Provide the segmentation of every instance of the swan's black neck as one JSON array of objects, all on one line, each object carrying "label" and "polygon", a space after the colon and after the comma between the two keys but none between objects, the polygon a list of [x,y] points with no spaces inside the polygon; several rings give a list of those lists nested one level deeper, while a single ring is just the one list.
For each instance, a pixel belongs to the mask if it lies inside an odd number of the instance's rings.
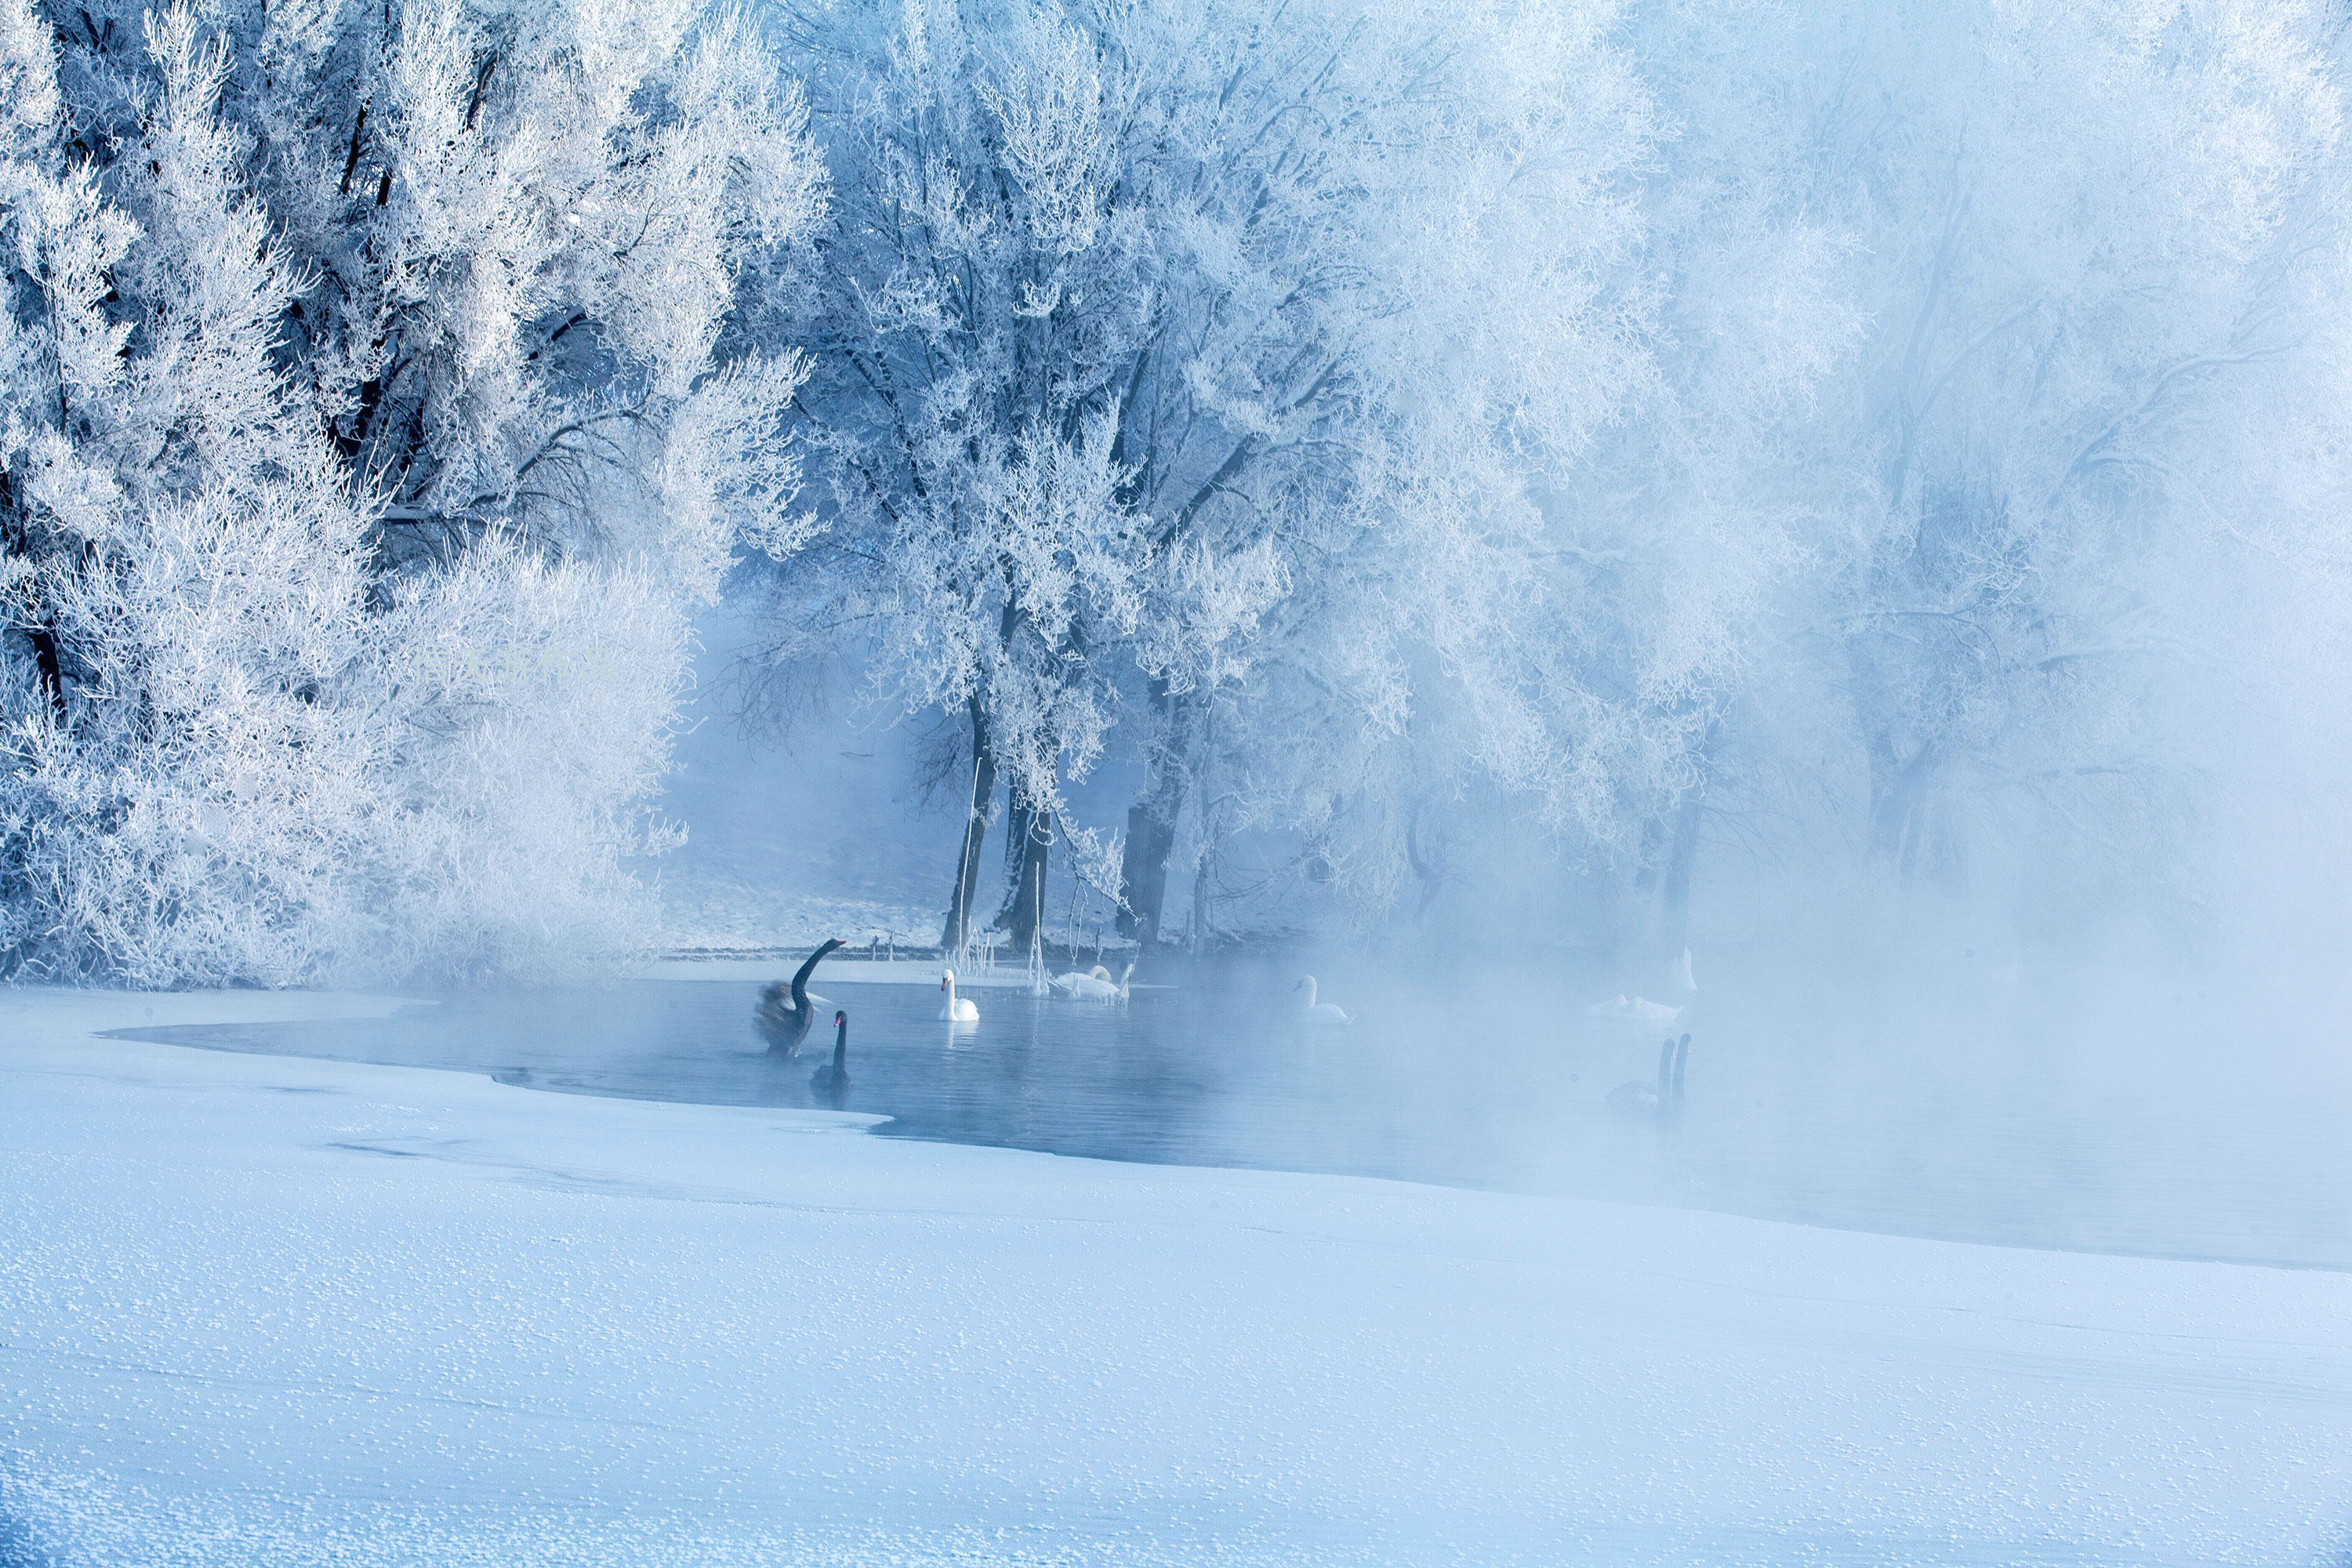
[{"label": "swan's black neck", "polygon": [[815,950],[795,973],[791,981],[790,989],[795,1008],[806,1013],[809,1006],[805,990],[806,984],[820,961],[842,943],[836,939],[829,941]]},{"label": "swan's black neck", "polygon": [[1685,1034],[1677,1038],[1670,1037],[1662,1045],[1659,1061],[1656,1113],[1662,1128],[1679,1121],[1684,1100],[1684,1078],[1690,1036]]},{"label": "swan's black neck", "polygon": [[833,1065],[837,1074],[845,1068],[845,1058],[847,1026],[845,1019],[837,1026],[836,1042],[834,1050]]}]

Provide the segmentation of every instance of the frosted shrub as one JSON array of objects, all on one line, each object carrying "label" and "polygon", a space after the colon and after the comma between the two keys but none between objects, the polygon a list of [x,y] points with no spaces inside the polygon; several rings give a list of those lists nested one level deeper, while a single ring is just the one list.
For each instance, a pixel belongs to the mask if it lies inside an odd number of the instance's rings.
[{"label": "frosted shrub", "polygon": [[645,929],[652,910],[622,859],[663,848],[668,837],[645,809],[660,779],[676,698],[688,672],[689,636],[677,597],[642,566],[551,566],[511,547],[491,547],[400,587],[368,668],[403,740],[394,763],[400,834],[383,855],[385,879],[402,912],[394,969],[423,966],[464,976],[548,976],[580,953],[622,950]]}]

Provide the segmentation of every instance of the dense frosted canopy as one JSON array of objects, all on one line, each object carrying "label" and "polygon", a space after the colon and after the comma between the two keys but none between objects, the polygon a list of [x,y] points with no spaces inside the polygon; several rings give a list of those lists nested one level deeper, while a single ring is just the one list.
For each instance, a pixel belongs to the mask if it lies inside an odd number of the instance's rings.
[{"label": "dense frosted canopy", "polygon": [[1497,864],[1605,936],[1679,945],[1696,885],[1751,920],[1795,888],[1943,900],[2066,923],[2217,888],[2243,866],[2246,825],[2300,820],[2341,724],[2345,244],[2340,29],[2318,7],[2095,4],[1738,5],[957,3],[712,11],[683,4],[66,9],[6,0],[0,23],[8,283],[0,538],[7,726],[0,801],[0,944],[12,966],[164,980],[524,967],[644,936],[629,857],[666,841],[654,819],[699,609],[722,602],[757,625],[753,688],[778,712],[842,669],[866,718],[931,725],[925,786],[951,811],[933,851],[948,947],[994,923],[1030,945],[1054,900],[1090,899],[1143,940],[1409,918]]}]

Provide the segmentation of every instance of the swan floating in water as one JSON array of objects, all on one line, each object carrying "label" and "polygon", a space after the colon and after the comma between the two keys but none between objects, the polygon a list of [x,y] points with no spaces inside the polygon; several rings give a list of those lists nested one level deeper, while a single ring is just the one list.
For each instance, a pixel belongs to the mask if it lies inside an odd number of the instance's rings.
[{"label": "swan floating in water", "polygon": [[1647,1026],[1670,1025],[1685,1017],[1696,994],[1690,951],[1685,947],[1675,967],[1674,981],[1685,995],[1679,1006],[1651,1001],[1643,997],[1622,995],[1592,1005],[1585,1010],[1588,1016],[1630,1022]]},{"label": "swan floating in water", "polygon": [[957,1023],[976,1023],[980,1016],[977,1006],[968,999],[959,999],[955,994],[955,973],[950,969],[943,972],[941,989],[946,994],[947,1000],[940,1015],[940,1020]]},{"label": "swan floating in water", "polygon": [[1074,970],[1052,978],[1047,984],[1073,999],[1102,1001],[1125,1000],[1129,995],[1129,983],[1136,963],[1129,962],[1118,980],[1114,982],[1106,967],[1098,964],[1084,974]]},{"label": "swan floating in water", "polygon": [[1691,1036],[1684,1034],[1678,1039],[1669,1037],[1661,1046],[1655,1088],[1639,1081],[1623,1084],[1610,1092],[1607,1102],[1612,1111],[1628,1120],[1653,1121],[1663,1127],[1679,1121],[1684,1102],[1685,1069]]},{"label": "swan floating in water", "polygon": [[768,1043],[770,1053],[788,1058],[796,1055],[812,1025],[816,1001],[806,991],[806,983],[819,963],[833,951],[845,945],[841,939],[831,939],[815,950],[789,982],[789,1003],[785,982],[773,982],[764,987],[754,1015],[755,1029]]},{"label": "swan floating in water", "polygon": [[1611,1000],[1592,1005],[1585,1010],[1589,1016],[1648,1024],[1666,1024],[1674,1022],[1681,1016],[1684,1008],[1672,1007],[1637,996],[1630,998],[1622,994]]},{"label": "swan floating in water", "polygon": [[832,1063],[821,1067],[811,1076],[811,1087],[814,1092],[838,1100],[851,1085],[845,1064],[847,1024],[845,1010],[835,1013],[836,1037]]},{"label": "swan floating in water", "polygon": [[1318,985],[1314,976],[1306,976],[1293,989],[1306,992],[1299,1016],[1303,1021],[1312,1026],[1336,1027],[1346,1026],[1351,1022],[1349,1016],[1336,1005],[1318,1002]]}]

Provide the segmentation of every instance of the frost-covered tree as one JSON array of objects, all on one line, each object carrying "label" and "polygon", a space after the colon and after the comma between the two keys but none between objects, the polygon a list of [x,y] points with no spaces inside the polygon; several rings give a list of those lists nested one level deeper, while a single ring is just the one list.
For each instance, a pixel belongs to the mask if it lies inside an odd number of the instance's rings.
[{"label": "frost-covered tree", "polygon": [[1651,922],[1669,952],[1680,949],[1706,803],[1738,762],[1737,716],[1769,676],[1786,595],[1820,560],[1824,456],[1791,433],[1851,363],[1865,318],[1849,289],[1856,237],[1848,218],[1819,201],[1809,105],[1790,88],[1817,68],[1784,7],[1666,3],[1629,15],[1624,40],[1672,132],[1642,185],[1644,242],[1639,263],[1654,299],[1653,372],[1618,425],[1548,493],[1539,589],[1519,621],[1511,669],[1498,673],[1494,764],[1579,864],[1633,881],[1633,935]]},{"label": "frost-covered tree", "polygon": [[[1612,412],[1639,365],[1637,312],[1610,276],[1638,226],[1620,185],[1650,141],[1647,104],[1606,36],[1607,7],[1566,4],[1409,7],[911,3],[877,24],[829,10],[803,16],[801,36],[837,199],[819,252],[826,333],[805,405],[825,467],[835,576],[792,584],[791,605],[834,595],[826,626],[866,628],[887,688],[908,705],[959,708],[970,724],[971,801],[946,926],[950,944],[968,932],[992,781],[1007,776],[1016,839],[1015,937],[1026,934],[1062,781],[1091,766],[1119,721],[1150,754],[1154,780],[1129,816],[1121,889],[1129,930],[1156,929],[1176,826],[1224,700],[1273,649],[1331,626],[1324,612],[1287,602],[1393,591],[1357,569],[1365,536],[1393,531],[1390,564],[1411,577],[1463,561],[1444,529],[1513,528],[1506,452],[1557,461]],[[1470,504],[1455,517],[1420,517],[1398,487]]]},{"label": "frost-covered tree", "polygon": [[0,940],[10,964],[157,983],[531,967],[617,933],[684,671],[685,615],[710,597],[740,540],[789,549],[795,468],[779,431],[799,363],[749,352],[729,328],[737,268],[776,258],[814,216],[821,185],[793,101],[737,16],[673,5],[470,11],[458,5],[75,11],[65,27],[11,0],[0,13],[0,109],[8,138],[0,220],[13,261],[0,423],[0,574],[12,631],[0,654],[8,717],[0,803]]},{"label": "frost-covered tree", "polygon": [[1930,10],[1831,5],[1810,16],[1816,202],[1855,233],[1850,285],[1873,322],[1858,364],[1798,437],[1845,469],[1822,503],[1843,526],[1822,540],[1825,573],[1806,619],[1846,704],[1867,774],[1860,843],[1898,881],[1965,882],[1974,843],[1996,839],[2078,871],[2097,845],[2147,868],[2160,861],[2188,753],[2162,727],[2163,692],[2188,667],[2231,659],[2245,608],[2225,587],[2244,539],[2304,531],[2337,508],[2340,488],[2283,494],[2276,477],[2311,468],[2295,436],[2320,409],[2341,413],[2342,103],[2328,15],[2317,7],[2189,4],[1995,5]]},{"label": "frost-covered tree", "polygon": [[[2277,561],[2340,561],[2332,525],[2342,492],[2324,430],[2340,408],[2341,163],[2331,24],[2323,11],[2219,5],[1907,7],[1647,6],[1609,31],[1664,128],[1628,195],[1640,219],[1624,267],[1639,282],[1641,370],[1617,383],[1619,417],[1571,454],[1463,444],[1487,466],[1396,464],[1380,486],[1400,524],[1361,521],[1265,610],[1213,729],[1222,821],[1300,833],[1293,867],[1379,909],[1407,874],[1434,875],[1450,805],[1481,778],[1544,823],[1574,858],[1626,870],[1676,946],[1703,839],[1811,858],[1824,827],[1898,880],[1963,874],[1971,824],[2044,879],[2083,870],[2084,851],[2161,863],[2191,775],[2213,761],[2183,723],[2179,690],[2198,666],[2252,671],[2245,585]],[[1415,362],[1412,375],[1442,405],[1457,384]],[[1213,863],[1219,827],[1202,816],[1193,865]]]},{"label": "frost-covered tree", "polygon": [[[1289,880],[1325,883],[1349,914],[1378,918],[1410,882],[1423,908],[1443,889],[1454,847],[1516,816],[1551,837],[1571,867],[1648,867],[1672,922],[1688,886],[1690,826],[1727,708],[1738,700],[1777,594],[1804,566],[1808,500],[1782,427],[1852,348],[1858,314],[1841,294],[1844,235],[1810,209],[1807,161],[1786,89],[1790,58],[1769,10],[1666,5],[1627,13],[1601,37],[1639,85],[1655,134],[1615,184],[1616,246],[1583,254],[1586,287],[1615,306],[1619,355],[1601,356],[1554,316],[1486,318],[1481,354],[1464,367],[1402,355],[1433,406],[1376,487],[1379,518],[1285,600],[1255,677],[1225,706],[1217,798],[1230,820],[1293,833]],[[1543,389],[1489,403],[1496,363],[1571,363],[1587,355],[1612,367],[1611,418],[1575,426],[1570,439],[1524,439],[1526,412],[1545,407]],[[1556,202],[1523,209],[1497,203],[1495,237],[1541,255],[1591,216]],[[1562,64],[1519,48],[1511,57],[1556,82]],[[1563,132],[1556,121],[1524,146],[1540,159]],[[1489,88],[1470,101],[1495,108],[1511,95]],[[1194,864],[1213,857],[1213,832],[1203,831]]]}]

